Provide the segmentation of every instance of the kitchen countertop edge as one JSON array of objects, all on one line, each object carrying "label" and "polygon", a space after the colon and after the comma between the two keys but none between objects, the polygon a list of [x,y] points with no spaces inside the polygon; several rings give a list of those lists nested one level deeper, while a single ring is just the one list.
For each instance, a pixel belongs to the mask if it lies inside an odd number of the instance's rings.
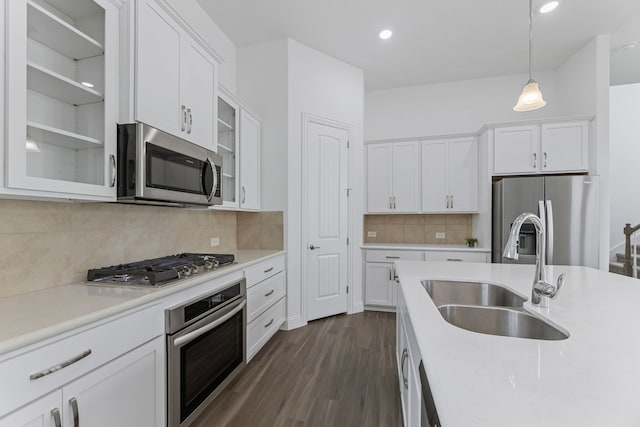
[{"label": "kitchen countertop edge", "polygon": [[[0,329],[0,360],[11,357],[10,353],[26,348],[38,343],[74,330],[145,305],[169,296],[186,290],[201,284],[245,269],[251,266],[275,257],[286,254],[285,250],[238,250],[236,257],[237,263],[220,270],[207,273],[161,288],[145,288],[146,294],[136,296],[124,301],[118,301],[107,307],[81,315],[72,317],[46,326],[34,326],[33,330],[3,339]],[[49,293],[53,295],[63,289],[94,287],[100,288],[101,286],[82,282],[47,289],[0,299],[0,312],[3,304],[10,304],[14,301],[19,304],[29,295],[37,294],[42,297]],[[112,284],[107,287],[114,287]]]},{"label": "kitchen countertop edge", "polygon": [[428,244],[408,244],[400,243],[402,244],[390,243],[366,243],[360,246],[362,249],[381,250],[410,250],[433,251],[448,251],[471,252],[491,253],[491,249],[487,248],[477,247],[471,248],[465,245],[450,245]]}]

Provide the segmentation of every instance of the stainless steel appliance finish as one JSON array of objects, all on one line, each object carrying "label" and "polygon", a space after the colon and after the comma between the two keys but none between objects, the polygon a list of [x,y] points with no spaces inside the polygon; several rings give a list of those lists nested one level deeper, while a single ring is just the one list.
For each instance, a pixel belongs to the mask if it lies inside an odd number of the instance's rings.
[{"label": "stainless steel appliance finish", "polygon": [[422,393],[421,416],[421,427],[439,427],[441,426],[436,409],[434,400],[428,381],[423,362],[422,360],[419,365],[419,373]]},{"label": "stainless steel appliance finish", "polygon": [[544,340],[563,340],[569,338],[569,333],[564,331],[548,322],[521,309],[504,307],[497,307],[462,305],[446,305],[438,307],[443,318],[449,323],[460,328],[479,333],[502,336]]},{"label": "stainless steel appliance finish", "polygon": [[527,299],[510,290],[502,286],[490,283],[476,282],[466,282],[442,280],[423,280],[422,284],[431,298],[437,306],[449,304],[479,305],[484,306],[498,306],[521,307]]},{"label": "stainless steel appliance finish", "polygon": [[202,411],[246,365],[246,283],[243,279],[227,285],[222,289],[195,298],[165,311],[167,351],[167,383],[168,427],[185,427],[192,423]]},{"label": "stainless steel appliance finish", "polygon": [[599,264],[599,176],[553,176],[505,178],[493,185],[493,200],[492,261],[499,263],[513,263],[536,264],[536,241],[534,225],[523,224],[518,242],[520,255],[518,260],[510,260],[503,257],[503,249],[507,244],[512,224],[519,215],[526,212],[534,213],[540,217],[546,229],[546,264],[587,266],[597,268]]},{"label": "stainless steel appliance finish", "polygon": [[234,254],[216,254],[182,253],[178,254],[135,262],[88,270],[87,279],[91,284],[111,284],[137,286],[148,286],[161,287],[172,284],[178,280],[217,269],[226,265],[233,264],[235,260]]},{"label": "stainless steel appliance finish", "polygon": [[174,206],[209,205],[222,204],[222,157],[216,153],[141,123],[118,125],[117,155],[118,159],[117,176],[118,202]]}]

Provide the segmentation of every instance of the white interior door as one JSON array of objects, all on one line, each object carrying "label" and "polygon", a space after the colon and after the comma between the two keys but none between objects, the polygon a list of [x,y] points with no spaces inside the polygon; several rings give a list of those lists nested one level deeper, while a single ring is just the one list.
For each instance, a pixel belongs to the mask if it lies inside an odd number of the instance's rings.
[{"label": "white interior door", "polygon": [[348,247],[347,243],[348,205],[347,189],[348,185],[348,130],[307,119],[305,144],[306,148],[306,217],[306,250],[307,254],[305,279],[307,291],[308,311],[307,321],[346,312],[347,304]]}]

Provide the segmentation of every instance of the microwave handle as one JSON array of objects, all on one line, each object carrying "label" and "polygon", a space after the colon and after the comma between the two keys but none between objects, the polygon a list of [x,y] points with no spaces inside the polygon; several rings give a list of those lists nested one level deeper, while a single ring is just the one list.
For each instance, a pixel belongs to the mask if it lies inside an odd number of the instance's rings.
[{"label": "microwave handle", "polygon": [[[209,201],[210,201],[214,198],[216,191],[218,187],[218,177],[216,165],[212,159],[208,158],[207,161],[208,165],[210,166],[211,172],[213,176],[213,181],[212,188],[210,192],[207,196]],[[207,191],[204,185],[205,180],[203,178],[203,191],[205,192]]]}]

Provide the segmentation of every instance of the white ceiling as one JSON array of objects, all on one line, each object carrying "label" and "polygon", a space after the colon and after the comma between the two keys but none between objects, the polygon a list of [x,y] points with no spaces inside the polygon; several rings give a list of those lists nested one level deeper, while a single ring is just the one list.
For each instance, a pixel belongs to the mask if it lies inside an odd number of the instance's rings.
[{"label": "white ceiling", "polygon": [[[251,0],[198,0],[205,10],[237,46],[286,37],[290,37],[308,46],[363,69],[368,90],[435,83],[527,72],[528,0]],[[636,49],[623,53],[615,52],[611,54],[612,84],[640,82],[640,0],[561,0],[560,6],[552,13],[534,16],[534,70],[557,68],[568,57],[599,34],[612,34],[612,49],[633,40],[638,42]],[[393,29],[394,36],[383,42],[376,35],[384,28]],[[534,0],[534,6],[542,0]]]}]

